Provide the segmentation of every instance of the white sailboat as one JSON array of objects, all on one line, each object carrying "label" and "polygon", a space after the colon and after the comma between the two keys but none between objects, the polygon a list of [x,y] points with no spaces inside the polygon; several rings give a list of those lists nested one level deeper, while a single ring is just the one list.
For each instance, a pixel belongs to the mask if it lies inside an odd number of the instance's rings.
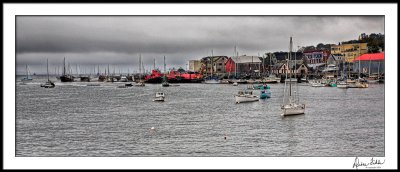
[{"label": "white sailboat", "polygon": [[26,76],[22,79],[20,80],[23,81],[32,81],[32,77],[29,70],[28,66],[26,64]]},{"label": "white sailboat", "polygon": [[[305,112],[305,104],[303,104],[299,103],[299,97],[297,96],[295,95],[296,93],[293,95],[292,92],[292,88],[291,75],[289,78],[289,82],[285,82],[284,96],[283,100],[283,104],[281,107],[281,108],[283,111],[282,116],[297,115],[306,113]],[[289,58],[287,62],[288,67],[289,66],[289,62],[291,58],[292,46],[292,37],[290,37],[290,45]],[[288,79],[288,76],[286,72],[286,79]],[[289,88],[286,87],[289,86]],[[289,89],[288,90],[288,91],[285,90]],[[296,96],[297,97],[297,101],[296,98]]]}]

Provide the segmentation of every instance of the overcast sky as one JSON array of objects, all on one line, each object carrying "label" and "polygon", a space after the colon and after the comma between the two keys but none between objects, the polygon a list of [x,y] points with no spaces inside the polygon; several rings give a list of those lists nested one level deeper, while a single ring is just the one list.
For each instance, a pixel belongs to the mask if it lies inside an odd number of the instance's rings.
[{"label": "overcast sky", "polygon": [[156,59],[156,67],[163,69],[163,56],[166,56],[167,68],[176,67],[182,67],[186,69],[188,60],[197,59],[210,55],[213,49],[213,55],[221,55],[232,56],[235,44],[240,55],[261,55],[266,52],[289,51],[289,37],[292,36],[295,50],[299,46],[305,46],[331,43],[336,44],[341,41],[357,39],[360,33],[384,33],[384,16],[378,16],[253,16],[124,16],[18,16],[16,21],[17,55],[17,73],[23,71],[26,64],[30,66],[31,72],[42,73],[46,71],[46,59],[49,58],[50,72],[54,73],[56,66],[62,65],[63,58],[66,57],[68,63],[76,67],[78,63],[80,71],[93,71],[99,65],[102,72],[108,63],[117,72],[127,72],[128,67],[130,72],[138,70],[138,55],[142,56],[146,69],[152,68],[154,59]]}]

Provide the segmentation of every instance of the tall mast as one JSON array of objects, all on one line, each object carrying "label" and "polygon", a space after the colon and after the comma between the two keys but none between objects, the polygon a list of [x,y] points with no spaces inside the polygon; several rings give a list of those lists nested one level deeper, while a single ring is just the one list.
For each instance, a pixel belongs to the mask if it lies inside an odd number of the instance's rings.
[{"label": "tall mast", "polygon": [[211,51],[212,54],[211,59],[211,77],[213,77],[213,66],[214,68],[213,63],[213,48]]},{"label": "tall mast", "polygon": [[48,58],[47,61],[47,74],[48,80],[49,82],[49,77],[48,64]]},{"label": "tall mast", "polygon": [[290,37],[290,49],[289,53],[288,68],[290,73],[289,86],[289,95],[291,98],[291,81],[292,73],[289,66],[289,62],[291,59],[292,45],[292,37]]},{"label": "tall mast", "polygon": [[236,57],[237,61],[236,66],[236,71],[239,71],[239,66],[240,68],[238,58],[238,52],[236,52]]},{"label": "tall mast", "polygon": [[26,64],[26,77],[28,80],[28,68]]},{"label": "tall mast", "polygon": [[155,70],[156,69],[155,65],[156,61],[154,57],[153,69]]},{"label": "tall mast", "polygon": [[262,56],[263,62],[262,60],[263,66],[263,75],[265,75],[265,62],[263,61],[265,61],[265,57],[263,53],[263,58]]},{"label": "tall mast", "polygon": [[166,73],[166,59],[164,55],[164,73]]},{"label": "tall mast", "polygon": [[[361,67],[360,62],[361,64],[360,57],[359,60],[359,78],[361,78]],[[361,54],[361,45],[359,41],[359,48],[358,46],[359,50],[359,58]]]},{"label": "tall mast", "polygon": [[371,69],[370,71],[371,67],[371,55],[369,58],[370,62],[369,60],[369,67],[368,72],[369,70],[369,75],[368,76],[372,75],[371,74]]},{"label": "tall mast", "polygon": [[269,53],[270,67],[270,76],[272,73],[272,65],[271,58],[272,60],[272,55],[273,54]]},{"label": "tall mast", "polygon": [[139,54],[139,73],[141,73],[141,64],[142,66],[141,59],[141,54]]},{"label": "tall mast", "polygon": [[64,62],[63,63],[64,66],[63,70],[63,74],[61,75],[65,75],[66,73],[65,60],[65,56],[64,58]]},{"label": "tall mast", "polygon": [[238,60],[237,62],[236,49],[236,44],[234,47],[234,56],[236,56],[235,70],[235,77],[237,77],[237,64]]}]

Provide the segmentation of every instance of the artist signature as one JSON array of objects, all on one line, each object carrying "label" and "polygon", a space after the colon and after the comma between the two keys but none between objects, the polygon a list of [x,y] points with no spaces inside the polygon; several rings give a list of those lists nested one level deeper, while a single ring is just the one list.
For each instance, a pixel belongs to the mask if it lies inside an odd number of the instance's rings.
[{"label": "artist signature", "polygon": [[354,168],[358,169],[358,167],[373,168],[380,168],[385,162],[385,161],[384,159],[382,163],[381,160],[372,158],[368,161],[364,162],[361,162],[358,157],[356,157],[354,162],[353,167]]}]

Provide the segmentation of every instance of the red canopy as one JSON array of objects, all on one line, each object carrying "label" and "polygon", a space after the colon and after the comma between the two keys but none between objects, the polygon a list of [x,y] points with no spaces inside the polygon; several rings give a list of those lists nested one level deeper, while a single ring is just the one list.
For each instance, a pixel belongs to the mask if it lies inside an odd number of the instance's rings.
[{"label": "red canopy", "polygon": [[353,62],[359,61],[359,60],[363,61],[376,60],[384,60],[384,53],[376,53],[372,54],[364,54],[354,59]]}]

